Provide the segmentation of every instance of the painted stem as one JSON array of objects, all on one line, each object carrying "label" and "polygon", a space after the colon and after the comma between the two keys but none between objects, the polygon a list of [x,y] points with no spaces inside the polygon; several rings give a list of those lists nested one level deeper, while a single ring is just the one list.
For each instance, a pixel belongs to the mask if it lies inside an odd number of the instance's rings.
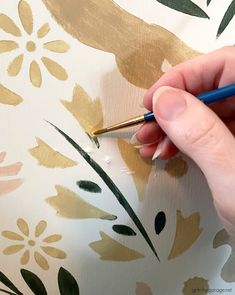
[{"label": "painted stem", "polygon": [[14,293],[10,292],[3,289],[0,289],[1,292],[12,295],[17,295]]},{"label": "painted stem", "polygon": [[52,123],[48,122],[50,124],[75,148],[86,161],[96,172],[101,178],[104,182],[109,188],[115,196],[118,201],[125,210],[137,227],[146,241],[156,257],[160,262],[160,260],[156,251],[144,227],[136,214],[124,196],[112,180],[102,168],[98,164],[98,163],[93,160],[75,141],[65,133]]}]

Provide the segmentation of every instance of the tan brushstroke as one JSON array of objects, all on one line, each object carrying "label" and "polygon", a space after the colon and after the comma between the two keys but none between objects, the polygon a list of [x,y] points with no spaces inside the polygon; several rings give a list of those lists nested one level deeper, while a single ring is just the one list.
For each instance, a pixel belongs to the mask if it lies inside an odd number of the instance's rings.
[{"label": "tan brushstroke", "polygon": [[29,250],[26,250],[23,254],[20,260],[20,261],[22,265],[26,265],[29,261],[30,257],[30,254]]},{"label": "tan brushstroke", "polygon": [[152,161],[146,160],[142,158],[136,148],[131,144],[122,139],[118,139],[117,144],[118,142],[118,147],[123,159],[128,167],[130,171],[131,171],[135,172],[130,176],[132,176],[138,193],[139,199],[141,201],[143,201],[145,196],[145,192],[149,177],[150,174],[152,169]]},{"label": "tan brushstroke", "polygon": [[188,217],[184,218],[180,210],[177,210],[177,216],[176,231],[173,245],[170,253],[168,257],[168,260],[173,259],[182,254],[189,249],[198,238],[202,232],[203,230],[200,226],[200,215],[199,213],[195,213],[191,215]]},{"label": "tan brushstroke", "polygon": [[49,23],[45,23],[38,31],[37,33],[37,37],[41,39],[42,38],[43,38],[49,33],[50,29]]},{"label": "tan brushstroke", "polygon": [[13,105],[15,106],[21,103],[23,100],[20,96],[13,92],[9,89],[0,84],[0,103],[4,104]]},{"label": "tan brushstroke", "polygon": [[45,57],[40,58],[50,74],[59,80],[63,80],[61,81],[67,80],[68,76],[66,70],[61,66],[57,63],[49,58]]},{"label": "tan brushstroke", "polygon": [[183,177],[188,171],[188,165],[186,161],[180,156],[176,157],[173,157],[175,158],[168,160],[166,164],[165,165],[165,171],[171,176],[177,178]]},{"label": "tan brushstroke", "polygon": [[48,243],[53,243],[61,240],[62,238],[62,236],[57,234],[56,234],[49,236],[44,239],[43,242]]},{"label": "tan brushstroke", "polygon": [[25,246],[23,245],[14,245],[10,246],[4,249],[3,252],[4,255],[11,255],[16,253],[22,250]]},{"label": "tan brushstroke", "polygon": [[0,167],[0,176],[13,176],[18,174],[21,169],[22,165],[23,164],[19,162],[8,166],[2,167]]},{"label": "tan brushstroke", "polygon": [[86,45],[111,53],[115,55],[118,67],[121,73],[130,83],[143,88],[148,88],[161,77],[163,73],[161,69],[162,64],[165,58],[173,66],[199,54],[190,48],[175,35],[162,27],[158,25],[148,24],[141,19],[129,13],[117,5],[114,1],[108,0],[66,0],[43,0],[46,6],[55,18],[58,23],[70,34]]},{"label": "tan brushstroke", "polygon": [[21,33],[19,29],[16,25],[12,20],[11,18],[10,18],[6,15],[1,13],[0,16],[0,28],[6,32],[17,37],[20,37],[21,35]]},{"label": "tan brushstroke", "polygon": [[[195,277],[190,279],[185,282],[184,283],[184,287],[182,291],[183,293],[183,295],[194,295],[192,294],[204,295],[208,294],[209,291],[209,285],[208,280],[205,279],[201,277]],[[207,289],[208,291],[206,291]]]},{"label": "tan brushstroke", "polygon": [[150,288],[146,283],[138,282],[136,284],[136,295],[153,295],[153,294]]},{"label": "tan brushstroke", "polygon": [[36,61],[32,61],[30,65],[29,74],[30,72],[30,80],[32,84],[36,87],[40,87],[42,82],[41,71]]},{"label": "tan brushstroke", "polygon": [[95,99],[97,100],[92,100],[89,96],[81,86],[77,85],[74,89],[73,93],[73,97],[71,102],[66,101],[62,101],[62,103],[70,113],[74,116],[81,126],[86,132],[90,133],[95,129],[101,129],[103,126],[103,114],[101,102],[99,98]]},{"label": "tan brushstroke", "polygon": [[96,252],[100,255],[100,259],[102,260],[117,261],[130,261],[139,259],[144,258],[144,255],[136,251],[125,246],[113,239],[109,236],[103,232],[102,231],[100,232],[101,240],[90,243],[89,245],[92,249],[92,250]]},{"label": "tan brushstroke", "polygon": [[23,181],[22,179],[16,179],[12,180],[0,181],[0,196],[3,195],[7,194],[15,190],[22,185]]},{"label": "tan brushstroke", "polygon": [[216,235],[213,241],[213,248],[217,248],[224,245],[229,245],[231,248],[231,253],[228,259],[224,265],[221,271],[221,276],[224,281],[229,282],[235,282],[235,238],[229,236],[225,229],[221,229]]},{"label": "tan brushstroke", "polygon": [[43,46],[44,48],[53,52],[60,53],[64,53],[68,51],[70,47],[69,46],[65,41],[61,40],[54,40],[56,41],[51,41],[44,44]]},{"label": "tan brushstroke", "polygon": [[62,186],[58,185],[55,186],[58,195],[50,197],[46,200],[50,206],[51,206],[56,210],[58,215],[68,218],[76,219],[97,218],[103,218],[107,216],[110,218],[114,219],[116,218],[112,215],[102,210],[97,208],[86,202],[77,194],[70,190]]},{"label": "tan brushstroke", "polygon": [[35,251],[34,253],[34,257],[36,262],[43,270],[47,270],[49,269],[49,265],[48,262],[39,252]]},{"label": "tan brushstroke", "polygon": [[35,147],[29,150],[30,154],[35,158],[37,159],[39,164],[48,168],[63,168],[72,167],[77,165],[77,162],[73,161],[57,151],[53,149],[42,140],[40,138],[36,138],[37,144],[39,144]]},{"label": "tan brushstroke", "polygon": [[39,237],[45,230],[47,226],[47,222],[43,220],[41,220],[37,225],[35,228],[35,237]]},{"label": "tan brushstroke", "polygon": [[11,231],[4,231],[2,232],[2,236],[3,236],[8,239],[18,241],[23,241],[24,239],[23,237],[16,233]]},{"label": "tan brushstroke", "polygon": [[24,219],[20,218],[17,220],[17,225],[19,229],[24,235],[28,237],[29,235],[29,227],[27,223]]},{"label": "tan brushstroke", "polygon": [[14,41],[8,40],[0,40],[0,53],[3,53],[11,51],[16,49],[20,46]]},{"label": "tan brushstroke", "polygon": [[24,57],[22,53],[21,55],[17,56],[10,64],[8,67],[8,72],[9,76],[17,76],[19,73],[22,67],[23,59]]},{"label": "tan brushstroke", "polygon": [[41,249],[48,255],[54,258],[63,259],[67,258],[66,257],[66,253],[63,251],[59,249],[53,247],[45,246],[41,246]]},{"label": "tan brushstroke", "polygon": [[22,0],[19,3],[18,7],[18,11],[21,22],[26,32],[30,35],[32,34],[33,28],[33,18],[32,11],[30,6],[26,1]]}]

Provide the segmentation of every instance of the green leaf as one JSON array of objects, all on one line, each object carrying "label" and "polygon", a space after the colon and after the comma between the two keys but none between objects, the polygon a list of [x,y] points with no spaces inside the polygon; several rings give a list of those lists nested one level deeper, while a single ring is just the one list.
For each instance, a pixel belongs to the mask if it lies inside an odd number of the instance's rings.
[{"label": "green leaf", "polygon": [[102,191],[100,187],[95,183],[91,181],[83,180],[79,180],[81,181],[77,181],[77,186],[78,184],[79,188],[84,189],[82,190],[90,192],[95,193],[101,193]]},{"label": "green leaf", "polygon": [[89,156],[89,154],[84,151],[79,144],[76,143],[73,139],[60,129],[56,126],[49,122],[48,123],[50,124],[69,142],[94,170],[101,178],[114,195],[117,200],[127,213],[141,233],[143,237],[148,244],[152,251],[159,261],[161,261],[160,260],[154,246],[145,229],[143,225],[138,217],[127,200],[113,181],[109,176],[102,168],[102,167]]},{"label": "green leaf", "polygon": [[47,291],[46,291],[45,287],[40,279],[33,273],[25,269],[21,269],[21,274],[24,280],[28,286],[35,295],[47,295]]},{"label": "green leaf", "polygon": [[80,294],[79,289],[79,287],[74,277],[65,269],[61,267],[58,274],[58,281],[60,293],[62,295],[78,295]]},{"label": "green leaf", "polygon": [[220,24],[217,34],[217,38],[221,35],[228,25],[234,16],[235,14],[235,0],[233,0],[229,6]]},{"label": "green leaf", "polygon": [[162,231],[164,228],[166,224],[166,216],[164,212],[162,211],[160,212],[156,215],[155,222],[155,231],[158,236]]},{"label": "green leaf", "polygon": [[209,16],[198,6],[190,0],[156,0],[160,3],[168,7],[183,13],[194,16],[202,18],[208,18],[209,20]]},{"label": "green leaf", "polygon": [[0,273],[0,282],[1,282],[7,287],[14,292],[19,295],[21,295],[24,293],[21,293],[13,283],[1,272]]},{"label": "green leaf", "polygon": [[129,236],[136,236],[136,232],[129,227],[130,226],[122,225],[113,225],[112,229],[117,233],[122,235]]},{"label": "green leaf", "polygon": [[212,0],[207,0],[207,6],[209,6],[209,5],[211,1]]}]

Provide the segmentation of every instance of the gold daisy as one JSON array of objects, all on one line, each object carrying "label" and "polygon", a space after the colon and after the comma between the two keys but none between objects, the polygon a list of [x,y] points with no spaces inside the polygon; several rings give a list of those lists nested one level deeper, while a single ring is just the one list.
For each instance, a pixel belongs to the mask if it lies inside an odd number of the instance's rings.
[{"label": "gold daisy", "polygon": [[11,231],[3,231],[2,236],[10,240],[17,242],[16,244],[9,246],[3,250],[3,255],[11,255],[19,252],[22,250],[24,250],[20,260],[22,265],[26,265],[30,259],[30,254],[33,254],[34,258],[36,262],[42,269],[47,270],[49,269],[49,265],[47,259],[41,254],[41,250],[46,254],[54,258],[62,259],[66,259],[66,253],[59,249],[49,246],[52,243],[58,242],[62,239],[62,235],[55,234],[48,236],[41,240],[41,236],[44,232],[47,226],[47,222],[43,220],[40,221],[35,228],[33,236],[30,232],[29,227],[27,222],[20,217],[17,221],[17,225],[20,231],[24,235]]},{"label": "gold daisy", "polygon": [[[31,61],[29,67],[29,76],[32,84],[36,87],[40,87],[42,83],[42,76],[39,64],[35,59],[37,59],[36,54],[38,50],[44,49],[58,53],[66,53],[69,49],[69,45],[62,40],[55,40],[43,43],[43,38],[46,37],[50,30],[50,27],[48,23],[43,24],[37,31],[35,35],[33,31],[33,14],[30,6],[25,0],[21,0],[18,5],[18,14],[24,31],[19,28],[11,18],[4,14],[0,14],[0,28],[13,36],[14,40],[0,40],[0,53],[3,53],[15,50],[21,51],[8,66],[8,74],[11,76],[16,76],[20,73],[24,59],[25,52],[27,52],[30,56]],[[51,75],[60,80],[65,80],[68,78],[66,70],[56,62],[48,57],[42,56],[40,61],[46,68]],[[21,37],[24,37],[20,45],[16,40]]]}]

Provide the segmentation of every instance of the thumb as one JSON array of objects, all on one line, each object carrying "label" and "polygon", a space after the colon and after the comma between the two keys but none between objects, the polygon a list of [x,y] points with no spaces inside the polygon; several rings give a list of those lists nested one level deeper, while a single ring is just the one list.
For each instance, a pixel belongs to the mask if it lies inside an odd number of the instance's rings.
[{"label": "thumb", "polygon": [[[201,169],[205,175],[215,200],[215,205],[219,206],[219,214],[227,218],[229,213],[235,225],[235,140],[233,136],[224,124],[214,112],[197,98],[185,91],[169,87],[161,87],[155,93],[153,97],[153,112],[158,123],[174,144],[183,152],[193,159]],[[231,213],[232,207],[234,211]]]}]

